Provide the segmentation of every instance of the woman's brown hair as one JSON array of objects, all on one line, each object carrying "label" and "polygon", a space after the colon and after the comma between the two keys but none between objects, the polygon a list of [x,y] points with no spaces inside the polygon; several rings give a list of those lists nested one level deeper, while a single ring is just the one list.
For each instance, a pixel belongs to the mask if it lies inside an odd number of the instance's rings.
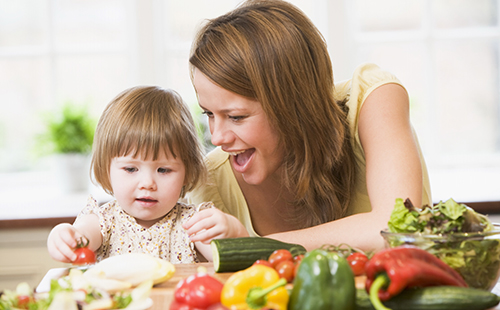
[{"label": "woman's brown hair", "polygon": [[354,186],[355,166],[346,116],[347,108],[344,103],[335,99],[332,66],[324,39],[319,31],[303,12],[291,4],[281,0],[248,0],[231,12],[209,21],[202,27],[194,41],[190,57],[191,75],[196,68],[218,85],[236,94],[255,99],[260,102],[270,122],[279,134],[281,146],[285,151],[284,166],[284,185],[295,194],[294,200],[295,209],[293,219],[299,227],[308,227],[334,220],[345,216]]},{"label": "woman's brown hair", "polygon": [[101,185],[108,194],[113,194],[109,176],[111,160],[116,157],[132,154],[133,157],[156,160],[162,151],[167,156],[179,157],[183,163],[186,171],[184,193],[193,189],[206,175],[206,170],[200,145],[192,116],[188,108],[181,98],[175,91],[153,86],[140,86],[127,89],[114,98],[107,106],[98,122],[94,138],[91,168],[96,182]]}]

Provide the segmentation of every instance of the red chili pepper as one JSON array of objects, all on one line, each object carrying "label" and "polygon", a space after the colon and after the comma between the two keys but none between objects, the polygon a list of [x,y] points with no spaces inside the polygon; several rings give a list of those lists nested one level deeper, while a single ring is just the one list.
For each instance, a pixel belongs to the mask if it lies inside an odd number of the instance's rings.
[{"label": "red chili pepper", "polygon": [[[376,294],[380,300],[385,301],[398,294],[406,288],[442,285],[447,285],[463,287],[467,287],[466,283],[459,273],[435,256],[424,250],[413,246],[401,246],[396,248],[386,249],[375,254],[368,262],[365,268],[367,278],[366,281],[366,288],[368,292],[373,293],[370,290],[372,286],[377,286],[378,294]],[[390,282],[388,286],[383,282],[385,277]],[[379,283],[374,285],[375,280]]]},{"label": "red chili pepper", "polygon": [[207,274],[206,269],[200,266],[197,273],[179,281],[174,292],[174,300],[171,304],[169,310],[193,310],[216,309],[221,309],[216,306],[220,303],[220,298],[223,285],[220,281]]}]

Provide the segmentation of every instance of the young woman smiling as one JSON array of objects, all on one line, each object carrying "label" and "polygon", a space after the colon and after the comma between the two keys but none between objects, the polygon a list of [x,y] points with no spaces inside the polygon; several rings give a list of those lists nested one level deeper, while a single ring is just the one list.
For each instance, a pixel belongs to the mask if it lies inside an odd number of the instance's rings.
[{"label": "young woman smiling", "polygon": [[[198,96],[200,106],[208,117],[213,144],[219,146],[206,157],[210,180],[187,195],[191,203],[212,200],[216,207],[237,217],[252,235],[258,235],[301,244],[310,250],[325,244],[346,244],[370,251],[384,246],[379,231],[386,226],[396,198],[410,198],[415,206],[431,203],[428,175],[416,136],[410,123],[408,94],[397,78],[372,63],[358,66],[350,80],[334,84],[331,63],[323,37],[303,12],[287,2],[278,0],[248,0],[231,12],[207,22],[195,39],[190,59],[192,79]],[[197,222],[194,217],[186,226],[190,227]]]}]

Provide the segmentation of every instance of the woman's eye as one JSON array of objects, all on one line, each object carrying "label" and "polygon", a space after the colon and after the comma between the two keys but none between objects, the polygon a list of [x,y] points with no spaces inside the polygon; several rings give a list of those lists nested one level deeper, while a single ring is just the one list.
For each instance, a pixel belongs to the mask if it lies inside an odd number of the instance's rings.
[{"label": "woman's eye", "polygon": [[210,118],[213,117],[213,113],[209,111],[206,111],[206,110],[201,113],[203,114]]},{"label": "woman's eye", "polygon": [[162,174],[171,172],[173,170],[166,168],[158,168],[158,173],[162,173]]},{"label": "woman's eye", "polygon": [[235,121],[239,121],[245,118],[245,116],[228,116],[231,120]]}]

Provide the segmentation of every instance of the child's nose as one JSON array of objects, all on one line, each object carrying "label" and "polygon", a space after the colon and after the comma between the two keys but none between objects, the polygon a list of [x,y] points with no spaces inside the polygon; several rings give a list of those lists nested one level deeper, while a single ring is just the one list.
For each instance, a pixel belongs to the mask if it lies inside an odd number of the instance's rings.
[{"label": "child's nose", "polygon": [[153,177],[147,174],[146,174],[141,178],[140,187],[141,189],[154,190],[158,189],[157,188],[156,183]]}]

